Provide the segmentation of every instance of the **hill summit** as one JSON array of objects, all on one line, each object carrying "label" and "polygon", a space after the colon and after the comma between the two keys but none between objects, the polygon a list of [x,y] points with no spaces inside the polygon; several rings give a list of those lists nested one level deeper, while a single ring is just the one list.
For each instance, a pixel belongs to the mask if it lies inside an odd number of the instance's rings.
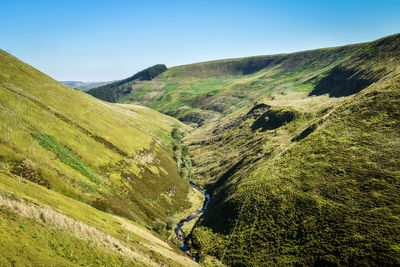
[{"label": "hill summit", "polygon": [[168,69],[164,64],[158,64],[143,70],[128,78],[105,85],[91,89],[87,93],[105,101],[110,102],[117,102],[130,93],[132,89],[128,84],[135,81],[149,81],[153,79]]}]

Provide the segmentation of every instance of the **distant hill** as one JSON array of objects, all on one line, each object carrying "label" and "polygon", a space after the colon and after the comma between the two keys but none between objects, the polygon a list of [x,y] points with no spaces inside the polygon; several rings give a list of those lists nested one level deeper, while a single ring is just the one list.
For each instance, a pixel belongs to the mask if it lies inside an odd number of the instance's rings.
[{"label": "distant hill", "polygon": [[149,81],[153,79],[168,69],[164,64],[158,64],[141,71],[130,77],[123,80],[118,81],[105,85],[91,89],[87,93],[105,101],[110,102],[117,102],[123,98],[127,95],[132,91],[132,87],[127,85],[128,83],[136,81]]},{"label": "distant hill", "polygon": [[88,84],[81,81],[59,81],[62,83],[69,86],[77,88],[75,87],[85,85]]},{"label": "distant hill", "polygon": [[112,81],[108,82],[91,82],[73,81],[59,81],[64,84],[81,90],[85,92],[96,87],[112,83]]}]

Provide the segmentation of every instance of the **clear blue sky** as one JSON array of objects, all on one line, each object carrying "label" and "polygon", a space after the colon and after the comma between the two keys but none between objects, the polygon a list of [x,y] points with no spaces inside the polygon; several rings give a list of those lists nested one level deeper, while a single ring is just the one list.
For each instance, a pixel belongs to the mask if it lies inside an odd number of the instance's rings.
[{"label": "clear blue sky", "polygon": [[49,1],[39,0],[0,0],[0,47],[58,80],[104,81],[125,78],[146,67],[159,63],[165,63],[168,67],[184,64],[217,59],[289,52],[361,42],[371,41],[400,31],[400,1],[371,0],[303,1],[234,1],[203,0],[189,1],[152,1],[53,0]]}]

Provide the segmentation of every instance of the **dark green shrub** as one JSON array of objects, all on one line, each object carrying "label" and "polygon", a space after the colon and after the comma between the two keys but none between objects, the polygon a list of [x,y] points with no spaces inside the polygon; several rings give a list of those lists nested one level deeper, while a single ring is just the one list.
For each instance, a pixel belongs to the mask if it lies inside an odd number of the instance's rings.
[{"label": "dark green shrub", "polygon": [[176,225],[177,221],[176,219],[172,217],[168,217],[166,221],[166,228],[167,230],[171,230],[174,229],[175,225]]},{"label": "dark green shrub", "polygon": [[182,136],[182,134],[178,128],[174,127],[172,130],[171,134],[172,138],[178,142],[181,142]]},{"label": "dark green shrub", "polygon": [[161,235],[165,232],[166,227],[166,223],[160,220],[161,219],[156,219],[153,223],[152,227],[154,231]]}]

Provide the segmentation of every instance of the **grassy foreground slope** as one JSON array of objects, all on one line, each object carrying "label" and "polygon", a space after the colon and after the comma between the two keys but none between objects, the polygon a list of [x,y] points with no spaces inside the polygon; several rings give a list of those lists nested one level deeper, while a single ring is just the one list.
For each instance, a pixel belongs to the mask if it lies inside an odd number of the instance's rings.
[{"label": "grassy foreground slope", "polygon": [[0,49],[0,252],[0,266],[33,266],[48,265],[53,261],[55,266],[88,265],[157,265],[161,264],[180,265],[191,265],[191,261],[145,228],[152,228],[155,221],[163,220],[191,206],[187,198],[189,186],[179,175],[173,155],[170,132],[175,125],[185,127],[176,120],[148,108],[131,105],[121,105],[105,103],[77,90],[61,84]]},{"label": "grassy foreground slope", "polygon": [[187,123],[192,123],[198,126],[231,113],[263,96],[291,91],[310,91],[323,74],[339,64],[364,44],[314,50],[289,54],[222,60],[172,67],[151,81],[143,83],[134,82],[126,84],[131,86],[131,92],[121,101],[125,103],[139,103],[175,117]]},{"label": "grassy foreground slope", "polygon": [[[273,95],[259,100],[256,105],[243,108],[220,122],[197,129],[184,140],[190,145],[194,160],[199,172],[198,180],[203,182],[212,193],[213,199],[207,212],[202,216],[192,232],[190,245],[200,256],[211,255],[232,266],[285,265],[318,265],[327,266],[400,265],[400,136],[400,35],[395,35],[367,44],[336,68],[325,74],[309,92],[294,92],[281,95]],[[343,95],[348,97],[335,98],[315,92],[328,92],[331,96]]]}]

